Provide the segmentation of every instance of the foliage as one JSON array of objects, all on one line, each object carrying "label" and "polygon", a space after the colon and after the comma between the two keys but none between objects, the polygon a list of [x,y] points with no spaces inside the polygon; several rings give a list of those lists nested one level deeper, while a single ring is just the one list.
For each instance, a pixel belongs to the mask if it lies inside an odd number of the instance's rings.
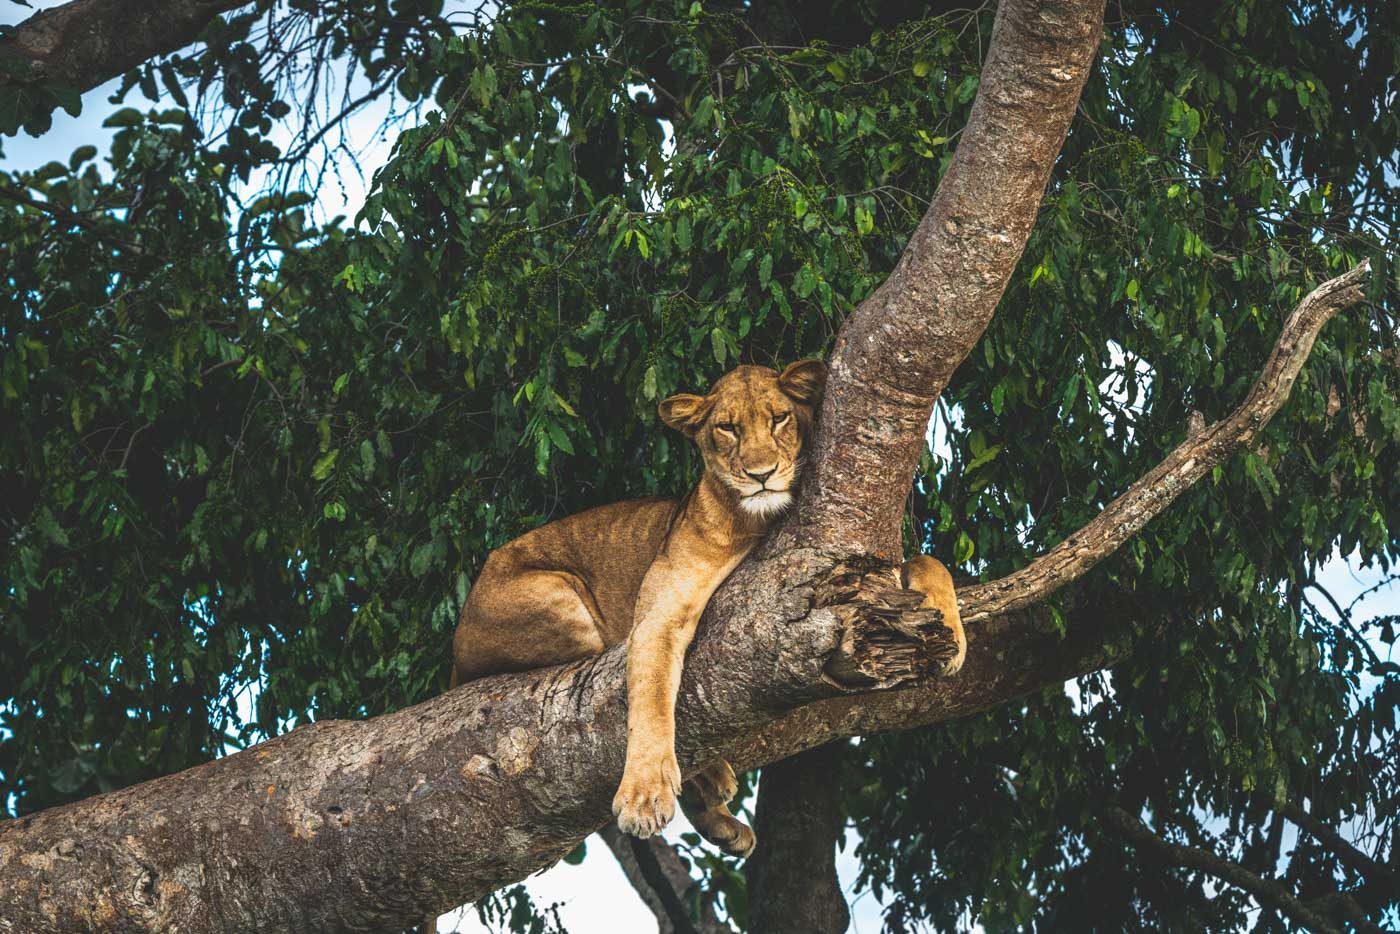
[{"label": "foliage", "polygon": [[[826,349],[842,319],[891,269],[945,166],[974,95],[991,13],[893,4],[747,8],[636,0],[615,6],[516,4],[483,31],[454,32],[437,4],[365,14],[348,27],[305,13],[337,51],[398,78],[404,100],[435,94],[441,110],[402,134],[355,223],[315,219],[306,194],[278,185],[249,200],[241,182],[272,161],[295,82],[233,64],[263,48],[252,17],[215,32],[198,66],[169,62],[195,99],[170,111],[123,106],[105,166],[92,146],[30,174],[0,174],[0,528],[0,789],[21,813],[184,767],[307,718],[375,715],[443,688],[447,640],[474,573],[490,548],[551,517],[625,496],[679,492],[698,467],[687,446],[658,426],[653,406],[670,391],[700,388],[737,362],[775,363]],[[1150,813],[1158,830],[1225,853],[1311,892],[1357,883],[1315,840],[1284,847],[1274,806],[1290,801],[1335,824],[1357,817],[1361,844],[1395,858],[1397,668],[1369,647],[1393,641],[1393,623],[1334,625],[1312,608],[1314,571],[1335,552],[1390,568],[1400,526],[1400,357],[1395,336],[1398,115],[1389,106],[1400,27],[1387,3],[1320,3],[1297,10],[1239,0],[1212,7],[1118,6],[1030,245],[988,334],[957,374],[937,413],[949,457],[929,455],[914,498],[910,537],[969,575],[1000,576],[1072,532],[1180,440],[1191,412],[1219,418],[1243,397],[1285,314],[1314,283],[1368,255],[1378,269],[1370,303],[1329,324],[1289,403],[1255,451],[1227,465],[1056,604],[1074,619],[1101,606],[1131,609],[1112,673],[1082,679],[1076,703],[1056,691],[933,731],[863,741],[848,789],[866,882],[892,897],[891,927],[1240,927],[1252,903],[1194,873],[1135,858],[1095,817],[1105,800]],[[714,857],[697,863],[741,920],[743,877]]]}]

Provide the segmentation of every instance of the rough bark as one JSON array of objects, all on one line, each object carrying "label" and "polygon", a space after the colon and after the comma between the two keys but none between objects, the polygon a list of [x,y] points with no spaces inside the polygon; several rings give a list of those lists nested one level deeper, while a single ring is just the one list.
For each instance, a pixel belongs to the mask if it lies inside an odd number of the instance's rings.
[{"label": "rough bark", "polygon": [[898,556],[902,510],[922,447],[932,408],[955,369],[984,332],[1025,245],[1101,38],[1102,0],[1004,0],[999,5],[976,99],[952,160],[932,202],[890,276],[843,324],[832,356],[819,434],[797,517],[797,540],[825,548]]},{"label": "rough bark", "polygon": [[[380,930],[410,926],[430,910],[446,910],[555,862],[587,834],[606,824],[625,749],[625,654],[621,646],[593,660],[535,672],[484,679],[407,710],[362,722],[321,722],[196,769],[0,825],[0,930]],[[817,551],[797,549],[764,561],[766,588],[751,590],[729,618],[712,625],[682,683],[679,756],[686,773],[728,751],[737,731],[755,731],[781,710],[844,691],[824,670],[833,657],[886,685],[913,679],[926,667],[917,658],[906,672],[881,638],[851,638],[848,628],[881,629],[890,592],[898,593],[894,571],[854,570]],[[934,626],[927,649],[933,657],[949,650],[950,632]],[[872,586],[849,600],[852,575]],[[831,580],[842,581],[840,605],[830,605]],[[868,601],[871,613],[851,609]]]},{"label": "rough bark", "polygon": [[[971,713],[1101,666],[1119,651],[1124,615],[1106,606],[1081,614],[1064,635],[1035,607],[988,617],[987,601],[1010,599],[995,586],[959,593],[965,617],[984,620],[970,629],[968,662],[958,678],[927,680],[949,634],[927,614],[907,610],[893,574],[856,555],[896,557],[898,517],[933,400],[986,324],[1022,247],[1098,40],[1100,3],[1003,0],[974,114],[939,193],[889,283],[852,315],[838,342],[813,467],[794,521],[744,565],[712,600],[685,669],[678,705],[678,756],[685,773],[719,756],[748,769],[844,736],[931,723]],[[231,757],[114,793],[0,824],[0,930],[380,930],[410,926],[428,912],[452,907],[553,863],[607,821],[625,749],[625,658],[620,647],[585,662],[471,683],[423,704],[370,721],[315,723]],[[1041,574],[1013,591],[1041,597],[1065,582]],[[1145,492],[1144,522],[1181,491]],[[1271,381],[1252,404],[1286,396],[1291,378]],[[1310,336],[1284,351],[1302,357],[1312,344]],[[1249,433],[1234,433],[1220,443],[1240,445]]]},{"label": "rough bark", "polygon": [[851,916],[834,867],[835,847],[845,823],[840,798],[840,773],[845,743],[837,741],[766,766],[763,770],[754,825],[758,842],[745,867],[748,889],[749,930],[755,934],[845,934]]},{"label": "rough bark", "polygon": [[[788,547],[793,542],[900,558],[902,512],[934,405],[956,368],[984,332],[1025,245],[1102,35],[1103,0],[1005,0],[999,3],[977,95],[946,175],[890,277],[844,322],[832,354],[819,434],[795,519],[770,538],[770,548]],[[793,892],[763,892],[755,900],[772,902],[776,916],[794,911],[802,900]],[[819,713],[817,720],[842,722],[851,712],[840,708]],[[821,847],[820,836],[805,844],[788,837],[797,853]]]},{"label": "rough bark", "polygon": [[16,78],[0,67],[0,96],[21,82],[35,82],[87,91],[158,55],[173,52],[193,42],[208,23],[220,13],[248,4],[249,0],[161,0],[157,2],[133,2],[129,0],[75,0],[37,13],[20,23],[10,37],[0,39],[0,58],[15,59],[27,66],[27,75]]}]

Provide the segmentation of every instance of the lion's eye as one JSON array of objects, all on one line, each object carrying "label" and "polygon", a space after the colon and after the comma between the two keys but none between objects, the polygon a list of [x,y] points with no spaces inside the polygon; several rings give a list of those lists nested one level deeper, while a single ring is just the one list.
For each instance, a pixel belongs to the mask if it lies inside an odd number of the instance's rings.
[{"label": "lion's eye", "polygon": [[789,419],[791,412],[785,412],[783,413],[775,414],[772,419],[772,423],[775,428],[780,426],[786,422]]},{"label": "lion's eye", "polygon": [[715,429],[721,432],[732,436],[736,434],[736,427],[733,423],[725,422],[716,424]]}]

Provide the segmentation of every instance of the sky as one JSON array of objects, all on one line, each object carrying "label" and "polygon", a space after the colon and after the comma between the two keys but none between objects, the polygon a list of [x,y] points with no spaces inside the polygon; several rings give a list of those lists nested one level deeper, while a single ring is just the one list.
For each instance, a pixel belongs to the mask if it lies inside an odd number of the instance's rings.
[{"label": "sky", "polygon": [[[537,906],[557,905],[561,919],[570,934],[646,934],[657,930],[656,921],[634,891],[604,843],[595,836],[588,839],[588,858],[577,867],[561,863],[525,882]],[[83,111],[77,118],[57,110],[52,129],[37,140],[26,135],[0,139],[0,168],[11,171],[32,169],[52,160],[64,160],[80,144],[95,144],[103,152],[114,131],[100,126],[114,107],[106,102],[118,84],[115,80],[83,95]],[[366,175],[362,176],[348,164],[314,195],[322,218],[338,215],[355,216],[368,191],[370,174],[387,160],[394,138],[381,132],[388,105],[378,103],[349,118],[346,131]],[[848,831],[845,850],[838,855],[837,870],[852,909],[852,934],[872,934],[881,930],[883,906],[871,893],[858,891],[853,884],[860,866],[852,854],[857,837]],[[1344,606],[1382,579],[1379,568],[1360,568],[1356,561],[1337,556],[1320,571],[1319,580]],[[1400,586],[1393,584],[1365,597],[1354,610],[1357,620],[1387,613],[1400,614]],[[442,916],[438,924],[441,931],[477,932],[490,930],[479,923],[472,908]],[[0,26],[15,24],[32,12],[7,0],[0,0]],[[930,425],[929,441],[936,455],[949,455],[941,423]],[[692,829],[680,814],[664,834],[673,841]],[[143,109],[153,106],[136,91],[125,103]],[[1390,647],[1376,641],[1374,646],[1382,658],[1390,658]],[[59,5],[53,0],[33,4],[38,9]],[[1066,691],[1077,697],[1074,683],[1069,682]],[[1101,389],[1111,395],[1110,386]]]}]

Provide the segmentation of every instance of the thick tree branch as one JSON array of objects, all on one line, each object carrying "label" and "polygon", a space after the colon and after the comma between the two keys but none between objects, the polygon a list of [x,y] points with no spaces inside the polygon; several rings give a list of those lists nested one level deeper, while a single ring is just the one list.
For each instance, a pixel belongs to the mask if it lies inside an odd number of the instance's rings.
[{"label": "thick tree branch", "polygon": [[[413,708],[365,722],[317,722],[230,757],[118,792],[0,824],[0,930],[380,930],[410,926],[430,910],[446,910],[555,862],[587,834],[606,824],[625,749],[625,652],[621,645],[594,659],[550,669],[477,681]],[[886,684],[907,683],[927,669],[920,659],[886,651],[884,604],[895,587],[895,572],[852,568],[811,549],[796,549],[763,562],[762,580],[728,618],[711,625],[683,679],[679,709],[681,763],[687,774],[729,751],[736,736],[758,730],[778,712],[847,691],[825,672],[834,657]],[[932,626],[925,655],[944,652],[952,634]],[[831,605],[833,579],[848,602]],[[851,638],[849,627],[870,629],[869,637]]]},{"label": "thick tree branch", "polygon": [[[902,511],[933,407],[955,369],[984,332],[1025,245],[1101,38],[1103,0],[1000,0],[973,107],[946,174],[892,274],[843,324],[831,357],[819,432],[795,517],[769,538],[768,549],[783,549],[796,543],[843,552],[865,552],[891,559],[900,557]],[[788,835],[787,847],[802,855],[826,848],[823,826],[812,822],[810,841]],[[816,718],[827,723],[843,721],[860,705],[837,705]],[[775,865],[783,863],[782,853],[766,857]],[[772,921],[781,925],[783,911],[776,910]],[[729,588],[716,595],[721,606]],[[802,800],[788,806],[801,811]]]},{"label": "thick tree branch", "polygon": [[999,5],[977,96],[951,163],[930,206],[891,275],[844,323],[831,358],[822,421],[798,516],[798,540],[821,547],[898,556],[902,509],[920,453],[933,405],[956,368],[984,332],[1023,249],[1098,46],[1102,30],[1103,0],[1004,0]]},{"label": "thick tree branch", "polygon": [[1362,283],[1369,273],[1369,261],[1364,261],[1353,269],[1316,287],[1289,315],[1271,353],[1246,399],[1226,419],[1209,426],[1189,429],[1187,437],[1164,460],[1111,503],[1094,520],[1023,569],[994,582],[971,587],[958,593],[964,622],[974,621],[1034,603],[1079,576],[1130,539],[1192,484],[1250,444],[1284,404],[1321,328],[1340,310],[1362,300]]},{"label": "thick tree branch", "polygon": [[137,3],[126,0],[72,0],[68,3],[36,13],[18,25],[11,36],[0,38],[0,57],[21,65],[19,78],[0,65],[0,96],[12,93],[20,83],[40,83],[87,91],[156,56],[178,50],[191,43],[217,14],[248,4],[249,0],[165,0]]},{"label": "thick tree branch", "polygon": [[[1176,866],[1200,870],[1247,892],[1261,903],[1275,909],[1291,921],[1307,929],[1320,932],[1340,932],[1342,927],[1295,896],[1289,888],[1275,881],[1265,879],[1239,865],[1204,849],[1170,842],[1160,837],[1138,818],[1119,807],[1109,807],[1103,814],[1103,821],[1141,850],[1155,858]],[[1361,929],[1380,931],[1379,928],[1362,919]]]}]

